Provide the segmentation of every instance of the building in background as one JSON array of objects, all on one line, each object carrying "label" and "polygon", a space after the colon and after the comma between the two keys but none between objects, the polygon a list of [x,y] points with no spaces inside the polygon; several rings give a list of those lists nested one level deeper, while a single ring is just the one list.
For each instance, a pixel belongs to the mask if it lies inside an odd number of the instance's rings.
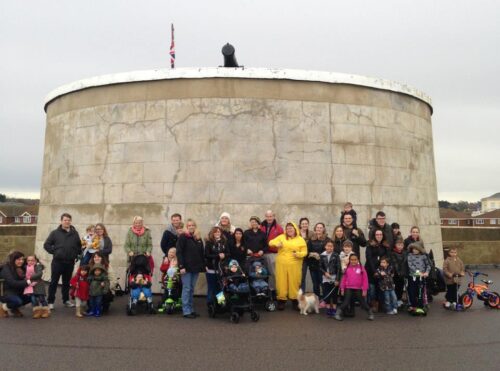
[{"label": "building in background", "polygon": [[441,224],[442,227],[473,227],[473,218],[469,214],[451,209],[441,208],[439,210],[440,214]]},{"label": "building in background", "polygon": [[482,214],[475,216],[472,219],[474,228],[475,227],[489,227],[500,228],[500,209],[499,209],[492,211]]},{"label": "building in background", "polygon": [[484,198],[481,199],[481,213],[486,213],[495,210],[500,209],[500,192],[497,193],[492,195],[492,196]]},{"label": "building in background", "polygon": [[26,205],[18,203],[11,203],[8,202],[0,204],[0,225],[12,225],[14,224],[19,225],[32,224],[36,224],[38,220],[38,205]]}]

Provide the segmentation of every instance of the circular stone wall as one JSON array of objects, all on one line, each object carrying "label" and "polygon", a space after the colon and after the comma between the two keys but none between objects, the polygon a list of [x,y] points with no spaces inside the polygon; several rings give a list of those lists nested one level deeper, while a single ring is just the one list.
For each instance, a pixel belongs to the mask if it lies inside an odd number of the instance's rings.
[{"label": "circular stone wall", "polygon": [[266,209],[274,209],[280,222],[307,216],[313,222],[324,221],[330,236],[345,201],[351,201],[358,214],[358,225],[367,233],[368,220],[380,209],[386,212],[388,222],[398,221],[405,236],[411,225],[419,225],[427,248],[433,249],[438,265],[443,261],[434,164],[430,100],[416,90],[388,81],[355,76],[313,72],[227,69],[190,69],[166,71],[146,71],[84,80],[58,89],[49,95],[46,106],[47,120],[40,208],[37,232],[37,252],[46,263],[50,257],[43,251],[43,243],[51,229],[57,227],[61,212],[70,212],[78,231],[83,234],[88,223],[104,222],[114,243],[112,266],[123,277],[127,259],[122,245],[134,215],[142,215],[152,231],[157,267],[162,255],[159,244],[169,214],[176,212],[196,220],[205,236],[222,211],[229,212],[235,225],[245,228],[251,215],[263,216]]}]

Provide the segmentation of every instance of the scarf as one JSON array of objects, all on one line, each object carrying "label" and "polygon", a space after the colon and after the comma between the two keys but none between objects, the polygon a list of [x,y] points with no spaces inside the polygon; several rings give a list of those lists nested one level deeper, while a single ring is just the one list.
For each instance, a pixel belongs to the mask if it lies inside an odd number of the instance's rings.
[{"label": "scarf", "polygon": [[139,237],[141,237],[145,232],[145,228],[143,225],[141,228],[137,228],[134,226],[131,227],[132,232],[138,236]]}]

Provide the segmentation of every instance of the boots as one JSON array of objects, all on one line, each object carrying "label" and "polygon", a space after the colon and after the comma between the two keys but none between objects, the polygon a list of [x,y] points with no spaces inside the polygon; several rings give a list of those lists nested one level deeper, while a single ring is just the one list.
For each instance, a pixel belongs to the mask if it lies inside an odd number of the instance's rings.
[{"label": "boots", "polygon": [[40,319],[42,314],[42,308],[38,306],[34,307],[33,308],[33,314],[32,318],[35,319]]},{"label": "boots", "polygon": [[50,317],[50,310],[48,306],[45,306],[41,307],[41,318],[45,319],[46,318]]},{"label": "boots", "polygon": [[374,319],[374,315],[372,310],[370,309],[368,312],[368,316],[367,318],[368,320],[373,321]]},{"label": "boots", "polygon": [[292,308],[297,311],[300,311],[300,309],[298,305],[298,300],[292,300]]},{"label": "boots", "polygon": [[[8,317],[8,312],[6,308],[6,305],[4,304],[0,304],[0,318],[3,318]],[[5,305],[5,309],[4,307]]]},{"label": "boots", "polygon": [[277,308],[279,311],[283,311],[285,309],[286,301],[282,300],[278,300],[278,304]]},{"label": "boots", "polygon": [[83,316],[81,312],[81,306],[76,306],[76,317],[80,318],[84,317]]},{"label": "boots", "polygon": [[343,311],[339,308],[338,308],[335,314],[334,319],[339,321],[343,321],[342,312]]}]

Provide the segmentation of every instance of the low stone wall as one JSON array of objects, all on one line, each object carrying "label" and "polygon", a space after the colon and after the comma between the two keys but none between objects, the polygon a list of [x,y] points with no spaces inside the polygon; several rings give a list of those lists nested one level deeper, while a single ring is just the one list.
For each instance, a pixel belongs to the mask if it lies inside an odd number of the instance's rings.
[{"label": "low stone wall", "polygon": [[6,226],[0,226],[0,261],[4,260],[11,250],[19,250],[26,254],[33,254],[35,246],[36,226],[32,225],[26,226],[13,226],[10,225]]},{"label": "low stone wall", "polygon": [[445,257],[450,247],[455,246],[459,248],[459,255],[465,264],[475,265],[488,264],[500,264],[500,228],[485,228],[457,227],[441,228],[442,234],[443,246]]}]

